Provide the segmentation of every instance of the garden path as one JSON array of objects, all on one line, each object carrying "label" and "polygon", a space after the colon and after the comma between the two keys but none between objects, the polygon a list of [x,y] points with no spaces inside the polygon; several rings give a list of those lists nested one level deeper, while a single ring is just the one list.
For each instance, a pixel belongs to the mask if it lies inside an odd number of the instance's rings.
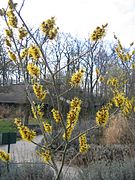
[{"label": "garden path", "polygon": [[[13,160],[14,161],[18,163],[31,162],[39,162],[40,160],[38,156],[36,154],[36,150],[35,152],[36,145],[23,140],[20,140],[15,143],[17,144],[12,144],[10,145],[10,149],[11,157]],[[69,176],[70,174],[73,178],[74,177],[77,175],[77,169],[73,167],[64,166],[63,172],[67,172],[65,173]],[[40,143],[43,137],[44,136],[40,135],[36,137],[33,141],[37,143]],[[6,145],[0,145],[0,149],[1,149],[7,152],[8,150],[8,146]],[[61,162],[57,162],[58,167],[60,167]]]}]

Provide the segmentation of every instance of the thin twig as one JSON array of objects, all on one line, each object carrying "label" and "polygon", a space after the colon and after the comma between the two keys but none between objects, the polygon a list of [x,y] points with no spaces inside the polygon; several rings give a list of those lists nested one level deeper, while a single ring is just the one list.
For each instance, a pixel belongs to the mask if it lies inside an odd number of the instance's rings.
[{"label": "thin twig", "polygon": [[20,8],[18,12],[19,12],[19,15],[24,5],[25,1],[26,0],[23,0],[23,1]]},{"label": "thin twig", "polygon": [[64,174],[64,178],[65,177],[71,164],[73,161],[74,159],[75,161],[75,159],[80,153],[79,151],[70,161],[66,170]]},{"label": "thin twig", "polygon": [[86,130],[79,134],[75,137],[68,142],[70,143],[75,140],[77,139],[82,135],[90,131],[90,130],[99,128],[99,126],[97,125],[95,126],[94,126],[90,128],[89,128]]},{"label": "thin twig", "polygon": [[80,55],[76,58],[74,60],[74,58],[68,63],[64,66],[62,67],[57,71],[53,74],[55,76],[57,76],[55,75],[61,71],[61,70],[65,68],[69,65],[76,61],[80,58],[87,54],[89,51],[89,50],[85,52]]}]

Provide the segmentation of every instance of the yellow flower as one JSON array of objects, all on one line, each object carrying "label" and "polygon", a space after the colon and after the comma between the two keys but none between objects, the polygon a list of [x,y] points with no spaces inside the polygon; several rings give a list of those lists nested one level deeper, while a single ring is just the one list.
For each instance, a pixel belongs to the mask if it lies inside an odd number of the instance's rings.
[{"label": "yellow flower", "polygon": [[115,105],[115,106],[120,108],[124,106],[125,100],[125,98],[124,93],[120,92],[122,93],[116,93],[113,99],[113,101]]},{"label": "yellow flower", "polygon": [[9,9],[14,9],[16,7],[17,3],[13,3],[13,2],[14,1],[10,0],[8,2]]},{"label": "yellow flower", "polygon": [[135,50],[133,50],[132,53],[132,55],[135,55]]},{"label": "yellow flower", "polygon": [[117,92],[114,94],[113,101],[114,105],[119,108],[120,108],[120,109],[124,115],[127,115],[132,111],[133,107],[132,105],[134,101],[132,97],[131,101],[130,99],[127,98],[129,97],[125,97],[123,92]]},{"label": "yellow flower", "polygon": [[45,150],[43,148],[41,152],[37,152],[37,153],[47,164],[51,159],[51,154],[50,150]]},{"label": "yellow flower", "polygon": [[108,110],[112,108],[113,105],[112,102],[110,102],[106,104],[106,106]]},{"label": "yellow flower", "polygon": [[73,74],[71,78],[70,83],[72,86],[79,86],[81,82],[82,78],[84,74],[84,70],[80,69],[82,70],[79,70],[75,73]]},{"label": "yellow flower", "polygon": [[38,104],[38,105],[33,104],[35,105],[31,108],[34,118],[36,119],[40,118],[41,119],[43,117],[44,113],[43,109],[44,105],[45,104],[40,104],[42,105]]},{"label": "yellow flower", "polygon": [[26,48],[24,48],[21,52],[20,57],[21,55],[21,59],[23,59],[27,57],[28,53],[28,49]]},{"label": "yellow flower", "polygon": [[67,127],[71,126],[75,126],[79,117],[80,109],[82,108],[78,107],[74,109],[71,109],[67,114]]},{"label": "yellow flower", "polygon": [[40,74],[40,70],[39,67],[36,66],[36,65],[32,63],[28,63],[27,68],[28,71],[31,76],[35,78],[35,77],[38,78]]},{"label": "yellow flower", "polygon": [[132,55],[131,54],[130,55],[128,51],[126,54],[126,59],[127,61],[131,59]]},{"label": "yellow flower", "polygon": [[66,141],[70,139],[74,128],[75,127],[71,126],[67,128],[66,127],[66,131],[63,135],[63,139],[66,140]]},{"label": "yellow flower", "polygon": [[67,120],[66,127],[66,131],[63,135],[63,139],[65,140],[69,140],[72,134],[73,129],[74,131],[74,127],[75,127],[79,117],[79,114],[81,109],[80,105],[81,107],[81,100],[78,99],[80,98],[75,97],[70,103],[70,109],[68,113],[67,114]]},{"label": "yellow flower", "polygon": [[28,127],[24,126],[20,126],[19,129],[20,134],[22,138],[23,139],[27,141],[32,141],[36,136],[36,132],[32,130],[31,131]]},{"label": "yellow flower", "polygon": [[122,111],[124,115],[127,115],[131,112],[133,107],[132,104],[131,100],[130,100],[127,98],[125,98],[124,107],[123,105]]},{"label": "yellow flower", "polygon": [[8,25],[14,28],[17,28],[18,21],[17,18],[14,13],[13,10],[8,10],[10,11],[6,11],[8,12],[6,13],[8,17]]},{"label": "yellow flower", "polygon": [[41,56],[41,53],[39,48],[35,45],[31,45],[28,50],[28,54],[30,58],[31,56],[34,60],[38,60]]},{"label": "yellow flower", "polygon": [[123,49],[122,45],[119,39],[118,42],[118,49],[122,51]]},{"label": "yellow flower", "polygon": [[9,50],[8,53],[9,57],[12,61],[16,62],[16,56],[13,52]]},{"label": "yellow flower", "polygon": [[11,38],[13,34],[12,30],[5,29],[5,35]]},{"label": "yellow flower", "polygon": [[6,162],[10,160],[10,158],[9,154],[5,152],[2,150],[0,150],[0,158],[1,160]]},{"label": "yellow flower", "polygon": [[58,32],[58,27],[56,27],[55,21],[55,17],[51,17],[51,19],[47,19],[47,20],[42,22],[41,27],[41,31],[43,31],[46,36],[51,40],[53,40],[56,36]]},{"label": "yellow flower", "polygon": [[75,98],[71,100],[73,101],[70,102],[70,108],[74,109],[74,108],[82,106],[81,105],[81,100],[77,97],[73,97]]},{"label": "yellow flower", "polygon": [[45,123],[43,123],[44,128],[45,132],[50,133],[52,132],[52,126],[47,122]]},{"label": "yellow flower", "polygon": [[107,122],[109,117],[109,113],[108,108],[104,107],[102,107],[96,114],[96,121],[97,125],[101,126],[105,126]]},{"label": "yellow flower", "polygon": [[22,124],[20,119],[16,118],[15,117],[14,122],[18,128],[19,127],[22,125]]},{"label": "yellow flower", "polygon": [[54,120],[57,122],[55,123],[59,123],[61,121],[61,117],[59,111],[54,109],[54,107],[51,112],[52,112]]},{"label": "yellow flower", "polygon": [[20,27],[18,30],[19,34],[19,39],[23,40],[23,38],[27,36],[28,33],[24,27]]},{"label": "yellow flower", "polygon": [[6,37],[5,42],[8,47],[11,47],[11,44],[9,39],[7,38]]},{"label": "yellow flower", "polygon": [[86,134],[84,134],[80,136],[79,139],[79,149],[80,153],[86,153],[88,150],[90,146],[87,144],[87,141]]},{"label": "yellow flower", "polygon": [[108,85],[116,87],[118,84],[118,79],[116,78],[110,78],[109,80],[108,78],[107,85]]},{"label": "yellow flower", "polygon": [[124,62],[128,61],[132,58],[132,54],[133,56],[134,54],[133,50],[131,54],[128,52],[124,50],[126,49],[123,48],[121,43],[119,39],[118,41],[118,44],[116,48],[115,49],[116,52],[118,57]]},{"label": "yellow flower", "polygon": [[102,76],[98,79],[102,82],[104,81],[104,77]]},{"label": "yellow flower", "polygon": [[47,92],[44,90],[43,92],[43,86],[36,82],[33,86],[34,93],[39,100],[43,101],[45,99]]},{"label": "yellow flower", "polygon": [[7,17],[10,18],[14,16],[14,11],[11,9],[9,9],[6,13]]},{"label": "yellow flower", "polygon": [[96,31],[95,29],[90,37],[91,40],[94,41],[98,41],[100,39],[105,36],[105,28],[109,25],[107,24],[103,25],[101,26],[103,27],[99,27],[99,25],[96,29]]}]

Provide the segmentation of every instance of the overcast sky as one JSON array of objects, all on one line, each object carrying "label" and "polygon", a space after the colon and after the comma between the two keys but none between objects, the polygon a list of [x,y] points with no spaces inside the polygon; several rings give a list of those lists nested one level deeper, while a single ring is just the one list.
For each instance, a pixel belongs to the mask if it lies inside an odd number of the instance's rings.
[{"label": "overcast sky", "polygon": [[[122,43],[126,45],[130,44],[133,41],[135,41],[135,0],[26,0],[25,5],[23,9],[22,14],[25,20],[32,26],[36,25],[37,26],[44,20],[51,17],[51,16],[55,16],[57,20],[57,25],[59,26],[60,30],[65,32],[69,32],[74,35],[78,35],[78,36],[87,38],[89,33],[93,31],[97,25],[99,26],[108,22],[107,38],[111,40],[113,39],[113,32],[115,32],[117,36],[121,39]],[[8,0],[0,0],[0,7],[4,6]],[[13,2],[22,2],[22,0],[17,0]]]}]

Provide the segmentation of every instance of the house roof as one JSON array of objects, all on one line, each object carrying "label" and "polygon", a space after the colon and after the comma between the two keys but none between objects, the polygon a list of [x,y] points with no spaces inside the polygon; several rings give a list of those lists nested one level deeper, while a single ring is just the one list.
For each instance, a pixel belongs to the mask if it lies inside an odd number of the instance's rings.
[{"label": "house roof", "polygon": [[23,85],[17,85],[13,84],[15,85],[4,86],[0,86],[0,103],[9,103],[22,104],[26,103],[27,98],[26,93],[25,86]]}]

